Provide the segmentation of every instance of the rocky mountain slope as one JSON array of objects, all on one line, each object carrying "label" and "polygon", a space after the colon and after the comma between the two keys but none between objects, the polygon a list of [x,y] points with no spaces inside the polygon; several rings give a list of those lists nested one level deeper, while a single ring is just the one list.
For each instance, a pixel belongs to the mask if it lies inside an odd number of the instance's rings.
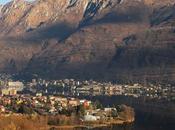
[{"label": "rocky mountain slope", "polygon": [[69,78],[88,79],[92,78],[102,80],[118,80],[126,82],[151,80],[156,81],[173,81],[175,78],[173,68],[175,64],[173,60],[175,56],[174,51],[174,22],[175,11],[174,0],[88,0],[39,0],[32,2],[27,2],[23,0],[18,1],[14,1],[7,4],[1,9],[0,28],[0,43],[1,47],[0,56],[0,71],[5,72],[21,72],[26,73],[39,74],[44,77],[55,78]]},{"label": "rocky mountain slope", "polygon": [[1,12],[1,11],[3,7],[3,5],[0,5],[0,17],[2,15]]}]

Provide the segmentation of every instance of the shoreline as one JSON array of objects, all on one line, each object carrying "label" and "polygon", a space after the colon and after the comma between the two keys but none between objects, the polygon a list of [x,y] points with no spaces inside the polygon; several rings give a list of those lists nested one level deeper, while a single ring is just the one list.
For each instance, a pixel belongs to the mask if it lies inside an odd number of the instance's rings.
[{"label": "shoreline", "polygon": [[134,123],[135,119],[131,121],[130,119],[130,121],[116,120],[109,121],[101,123],[96,122],[98,123],[92,122],[84,122],[84,124],[80,125],[66,125],[58,126],[52,125],[54,126],[49,126],[50,128],[65,129],[70,129],[81,128],[79,129],[83,128],[92,129],[98,128],[107,127],[115,125],[120,125],[118,126],[122,125],[126,125]]},{"label": "shoreline", "polygon": [[[7,130],[9,130],[13,128],[16,128],[24,124],[28,124],[28,123],[34,126],[35,127],[31,130],[49,130],[53,129],[63,130],[71,130],[75,129],[79,130],[84,129],[88,129],[103,128],[112,126],[116,125],[117,126],[125,125],[134,123],[135,119],[131,120],[111,119],[113,120],[103,121],[102,120],[96,121],[89,121],[79,122],[80,124],[77,123],[73,124],[66,124],[60,125],[62,124],[54,125],[50,125],[48,124],[49,116],[34,115],[20,114],[1,114],[0,116],[0,120],[3,125],[3,122],[6,123],[10,121],[10,123],[8,127],[7,126]],[[78,121],[75,118],[74,122]],[[63,118],[61,115],[59,118]],[[41,122],[38,124],[36,123]],[[28,130],[27,128],[26,130]],[[66,122],[66,119],[65,120]],[[8,128],[9,127],[11,128]]]}]

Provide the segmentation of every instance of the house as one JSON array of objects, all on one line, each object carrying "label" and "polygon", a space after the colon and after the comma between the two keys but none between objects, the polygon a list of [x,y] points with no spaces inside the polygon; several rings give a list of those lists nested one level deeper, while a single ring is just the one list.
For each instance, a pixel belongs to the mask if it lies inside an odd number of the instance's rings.
[{"label": "house", "polygon": [[18,91],[22,91],[24,87],[24,84],[23,83],[18,81],[14,82],[10,81],[12,82],[8,82],[8,87],[10,88],[14,88]]},{"label": "house", "polygon": [[42,95],[42,93],[36,93],[37,98],[38,97],[41,97]]},{"label": "house", "polygon": [[85,115],[84,117],[84,121],[97,121],[97,117],[92,115]]},{"label": "house", "polygon": [[103,91],[102,92],[102,87],[97,85],[94,85],[93,88],[93,95],[101,95]]},{"label": "house", "polygon": [[118,109],[114,108],[104,108],[105,113],[106,112],[110,112],[114,110],[115,111]]},{"label": "house", "polygon": [[5,112],[6,109],[5,108],[3,105],[0,105],[0,112]]},{"label": "house", "polygon": [[70,106],[76,106],[80,105],[80,101],[78,100],[69,100],[68,103]]},{"label": "house", "polygon": [[0,93],[1,91],[1,95],[16,95],[17,94],[17,90],[13,88],[5,88],[1,89]]},{"label": "house", "polygon": [[84,106],[85,108],[89,107],[92,103],[91,101],[85,100],[80,100],[80,104]]},{"label": "house", "polygon": [[52,106],[49,111],[50,113],[54,113],[57,112],[56,108]]}]

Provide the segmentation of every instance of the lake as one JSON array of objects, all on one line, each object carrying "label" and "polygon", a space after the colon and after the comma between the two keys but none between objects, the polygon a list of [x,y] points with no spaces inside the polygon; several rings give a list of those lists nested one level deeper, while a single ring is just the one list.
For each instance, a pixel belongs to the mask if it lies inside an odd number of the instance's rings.
[{"label": "lake", "polygon": [[104,128],[96,128],[92,130],[175,130],[175,103],[164,102],[160,101],[144,101],[141,99],[137,99],[132,97],[118,96],[96,96],[92,97],[86,96],[82,96],[78,98],[85,98],[94,101],[98,100],[99,101],[105,106],[110,106],[114,105],[123,104],[129,105],[135,108],[135,120],[134,124],[128,125],[116,126],[112,126]]}]

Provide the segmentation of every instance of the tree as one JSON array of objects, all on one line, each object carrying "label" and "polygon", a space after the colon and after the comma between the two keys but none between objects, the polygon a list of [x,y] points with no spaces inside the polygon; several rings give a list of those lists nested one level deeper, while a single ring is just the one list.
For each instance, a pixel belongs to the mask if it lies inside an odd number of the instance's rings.
[{"label": "tree", "polygon": [[31,108],[23,104],[19,107],[18,112],[18,113],[27,114],[31,114],[35,112],[31,109],[33,108]]},{"label": "tree", "polygon": [[80,115],[81,116],[83,116],[85,113],[85,109],[83,105],[81,105],[77,106],[77,108],[76,113]]},{"label": "tree", "polygon": [[112,117],[118,117],[118,113],[117,110],[112,110],[111,113]]},{"label": "tree", "polygon": [[103,109],[103,106],[97,99],[94,103],[95,108],[98,109]]}]

